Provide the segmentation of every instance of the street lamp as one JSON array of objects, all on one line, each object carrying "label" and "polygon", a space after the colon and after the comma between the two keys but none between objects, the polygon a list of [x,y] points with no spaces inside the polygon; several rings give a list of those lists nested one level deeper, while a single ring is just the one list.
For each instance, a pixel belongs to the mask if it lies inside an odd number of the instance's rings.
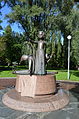
[{"label": "street lamp", "polygon": [[68,35],[67,37],[68,41],[68,81],[70,78],[70,71],[69,73],[70,65],[70,41],[72,37],[70,36],[72,35]]}]

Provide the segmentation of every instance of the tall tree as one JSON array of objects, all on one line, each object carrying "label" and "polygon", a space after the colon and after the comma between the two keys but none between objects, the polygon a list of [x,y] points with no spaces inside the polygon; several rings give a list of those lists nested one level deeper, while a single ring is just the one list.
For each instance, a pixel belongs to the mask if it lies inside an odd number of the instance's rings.
[{"label": "tall tree", "polygon": [[[60,53],[61,51],[64,55],[63,61],[64,63],[64,65],[67,69],[67,48],[68,44],[67,37],[68,34],[72,34],[72,31],[74,31],[74,29],[78,27],[77,23],[75,23],[79,21],[75,21],[76,16],[76,12],[75,14],[75,16],[73,11],[75,11],[73,7],[74,5],[74,0],[69,0],[71,1],[65,0],[66,1],[62,0],[28,0],[4,0],[4,4],[5,2],[10,8],[11,6],[12,12],[5,17],[9,18],[9,22],[12,23],[16,22],[21,24],[22,27],[25,31],[25,38],[27,41],[29,37],[33,40],[37,40],[37,37],[36,37],[39,30],[44,30],[46,34],[46,40],[52,45],[49,45],[51,48],[50,52],[56,57],[54,58],[60,57],[61,53]],[[64,38],[63,51],[61,46],[60,37],[59,39],[56,45],[56,40],[56,33],[59,31],[61,31],[61,35],[62,33]],[[51,41],[51,38],[55,38],[53,39]],[[48,51],[49,53],[49,48]],[[57,50],[58,48],[58,52]]]},{"label": "tall tree", "polygon": [[17,32],[15,35],[14,31],[13,33],[11,28],[9,24],[5,29],[4,35],[3,36],[5,40],[6,46],[6,54],[5,52],[6,56],[6,60],[11,63],[14,61],[15,61],[19,62],[20,56],[21,58],[21,50],[22,44],[21,37]]},{"label": "tall tree", "polygon": [[5,40],[3,36],[0,36],[0,65],[5,64],[6,64],[5,60],[6,56],[5,54],[6,50],[6,45]]},{"label": "tall tree", "polygon": [[76,66],[79,66],[79,30],[75,30],[77,31],[74,31],[73,35],[72,44],[72,55],[73,55],[72,59],[73,61]]}]

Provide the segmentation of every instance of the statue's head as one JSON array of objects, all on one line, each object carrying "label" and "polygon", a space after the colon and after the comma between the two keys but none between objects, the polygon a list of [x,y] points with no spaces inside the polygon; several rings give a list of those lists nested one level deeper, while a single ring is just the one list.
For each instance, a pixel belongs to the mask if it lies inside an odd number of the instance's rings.
[{"label": "statue's head", "polygon": [[44,38],[45,34],[43,31],[39,31],[38,37],[41,39],[42,38]]}]

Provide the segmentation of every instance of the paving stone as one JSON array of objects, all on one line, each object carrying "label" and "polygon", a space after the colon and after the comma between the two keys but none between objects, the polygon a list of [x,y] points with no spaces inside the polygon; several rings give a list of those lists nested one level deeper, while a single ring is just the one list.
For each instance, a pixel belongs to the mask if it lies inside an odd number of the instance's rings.
[{"label": "paving stone", "polygon": [[78,102],[79,97],[78,94],[79,93],[69,92],[69,96],[70,102]]},{"label": "paving stone", "polygon": [[75,115],[73,114],[75,113],[71,113],[68,111],[59,111],[55,112],[51,112],[48,116],[47,114],[43,119],[79,119],[79,117]]},{"label": "paving stone", "polygon": [[31,115],[24,118],[25,119],[38,119],[38,116],[36,115]]},{"label": "paving stone", "polygon": [[0,91],[0,102],[2,102],[2,97],[3,95]]},{"label": "paving stone", "polygon": [[6,118],[0,117],[0,119],[4,119]]},{"label": "paving stone", "polygon": [[23,119],[23,116],[26,115],[26,112],[23,112],[17,111],[13,113],[6,118],[7,119]]},{"label": "paving stone", "polygon": [[13,112],[14,114],[14,110],[12,110],[9,108],[0,108],[0,117],[6,118],[12,114]]},{"label": "paving stone", "polygon": [[38,113],[26,114],[27,115],[20,117],[22,118],[18,117],[17,119],[44,119],[42,118],[50,113],[51,112],[45,112],[47,113],[43,112],[45,113],[40,112],[42,113]]},{"label": "paving stone", "polygon": [[7,106],[5,106],[1,101],[0,104],[0,109],[3,108],[7,108]]},{"label": "paving stone", "polygon": [[7,89],[0,90],[0,102],[2,102],[2,96],[12,88],[5,88]]},{"label": "paving stone", "polygon": [[4,94],[11,89],[9,88],[5,88],[7,89],[0,90],[0,94]]}]

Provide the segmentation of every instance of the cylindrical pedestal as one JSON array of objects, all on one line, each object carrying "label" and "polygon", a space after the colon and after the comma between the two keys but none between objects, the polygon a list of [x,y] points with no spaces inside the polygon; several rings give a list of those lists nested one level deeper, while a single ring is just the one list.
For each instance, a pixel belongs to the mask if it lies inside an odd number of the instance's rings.
[{"label": "cylindrical pedestal", "polygon": [[56,83],[55,76],[53,75],[41,75],[43,76],[37,75],[31,75],[33,76],[27,75],[18,75],[16,81],[16,85],[15,89],[11,90],[5,94],[4,95],[2,100],[4,104],[13,109],[17,110],[33,112],[41,112],[52,111],[57,110],[62,108],[66,105],[68,104],[69,100],[68,96],[61,90],[57,92],[56,91]]},{"label": "cylindrical pedestal", "polygon": [[62,108],[68,104],[69,100],[68,96],[62,91],[63,92],[59,91],[54,95],[50,94],[52,95],[35,96],[34,98],[28,97],[27,96],[25,97],[21,96],[20,93],[19,93],[15,90],[11,90],[5,94],[4,95],[2,100],[4,104],[13,109],[22,111],[35,112],[45,112],[54,111]]},{"label": "cylindrical pedestal", "polygon": [[54,94],[56,91],[56,84],[55,75],[41,75],[43,76],[37,75],[32,75],[34,76],[26,75],[18,75],[16,81],[16,85],[15,89],[18,90],[16,91],[21,93],[21,96],[27,96],[34,97],[35,95],[39,95]]}]

